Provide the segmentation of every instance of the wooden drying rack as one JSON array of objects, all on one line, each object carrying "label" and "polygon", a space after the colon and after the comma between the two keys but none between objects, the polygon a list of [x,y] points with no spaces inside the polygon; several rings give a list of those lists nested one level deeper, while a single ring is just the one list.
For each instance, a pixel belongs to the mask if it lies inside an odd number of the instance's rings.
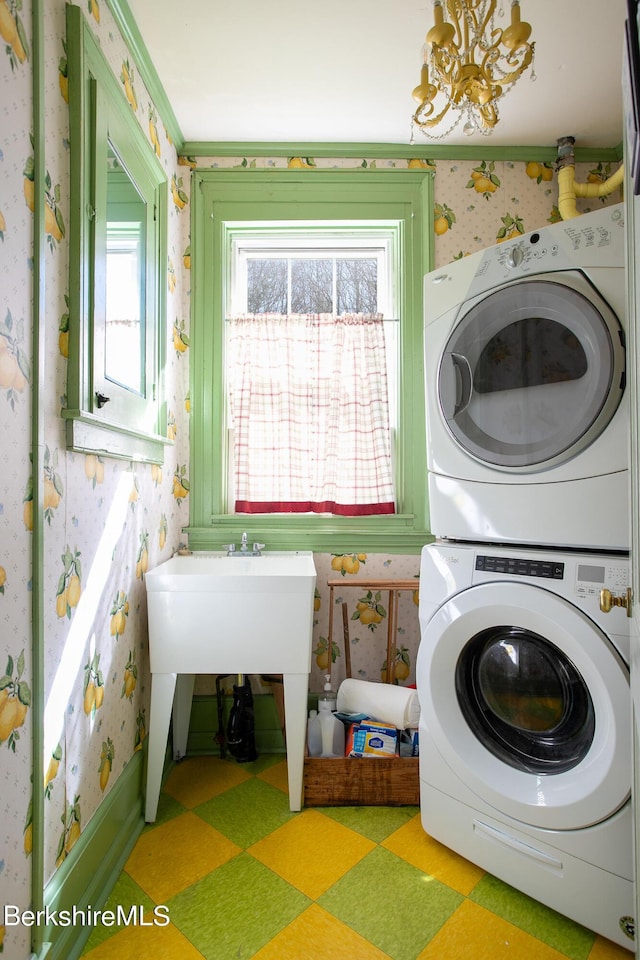
[{"label": "wooden drying rack", "polygon": [[[327,675],[331,675],[334,607],[334,588],[347,589],[359,588],[364,591],[368,590],[389,591],[387,635],[386,683],[394,683],[395,675],[394,639],[397,626],[398,605],[399,593],[408,590],[415,591],[419,589],[419,581],[416,577],[410,580],[392,579],[359,579],[355,580],[331,579],[327,581],[330,591],[329,601],[328,660]],[[351,658],[348,609],[347,601],[343,601],[342,607],[346,678],[351,678]]]},{"label": "wooden drying rack", "polygon": [[[418,806],[420,802],[418,757],[399,757],[370,759],[306,757],[304,763],[304,804],[308,807],[363,805],[403,805]],[[386,683],[393,683],[395,674],[394,641],[397,624],[399,592],[419,589],[419,580],[415,578],[410,580],[372,579],[332,579],[327,581],[330,591],[329,631],[328,637],[329,651],[327,674],[331,671],[332,657],[334,598],[334,589],[389,590]],[[346,677],[351,678],[351,661],[347,602],[342,602]]]}]

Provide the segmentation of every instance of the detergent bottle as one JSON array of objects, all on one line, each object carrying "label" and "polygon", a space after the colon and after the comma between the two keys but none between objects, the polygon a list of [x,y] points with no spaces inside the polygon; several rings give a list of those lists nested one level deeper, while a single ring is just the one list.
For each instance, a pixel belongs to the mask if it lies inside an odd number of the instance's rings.
[{"label": "detergent bottle", "polygon": [[318,716],[321,735],[321,751],[320,756],[325,757],[344,756],[345,744],[345,727],[341,720],[335,716],[337,697],[336,693],[331,689],[331,677],[326,675],[324,689],[318,699]]},{"label": "detergent bottle", "polygon": [[309,717],[307,724],[307,738],[308,752],[310,756],[319,756],[322,752],[322,735],[319,716],[317,710],[310,710]]},{"label": "detergent bottle", "polygon": [[318,709],[320,714],[323,710],[327,710],[330,712],[335,712],[337,708],[337,693],[331,689],[331,677],[328,673],[325,677],[325,682],[323,691],[318,695]]}]

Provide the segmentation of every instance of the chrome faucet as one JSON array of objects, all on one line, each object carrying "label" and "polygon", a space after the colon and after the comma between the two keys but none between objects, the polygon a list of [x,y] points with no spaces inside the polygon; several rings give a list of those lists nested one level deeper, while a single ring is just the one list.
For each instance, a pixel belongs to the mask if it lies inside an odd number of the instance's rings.
[{"label": "chrome faucet", "polygon": [[241,556],[261,556],[261,551],[266,547],[264,543],[253,542],[253,549],[249,551],[247,531],[244,531],[241,538],[240,550],[237,550],[235,543],[231,543],[224,545],[228,557]]}]

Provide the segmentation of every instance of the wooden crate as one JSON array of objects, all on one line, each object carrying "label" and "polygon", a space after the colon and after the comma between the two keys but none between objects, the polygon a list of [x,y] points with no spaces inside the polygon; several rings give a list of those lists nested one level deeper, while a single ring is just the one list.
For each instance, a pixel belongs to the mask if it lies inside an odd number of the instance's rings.
[{"label": "wooden crate", "polygon": [[374,806],[419,805],[419,783],[418,758],[329,758],[307,757],[304,762],[304,806],[327,806],[369,805]]}]

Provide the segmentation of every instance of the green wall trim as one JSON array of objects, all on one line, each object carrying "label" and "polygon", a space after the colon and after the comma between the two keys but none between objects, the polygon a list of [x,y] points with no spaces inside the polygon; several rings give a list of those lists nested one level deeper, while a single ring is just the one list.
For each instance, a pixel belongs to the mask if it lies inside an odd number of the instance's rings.
[{"label": "green wall trim", "polygon": [[[296,169],[196,169],[192,180],[192,291],[191,346],[198,363],[191,363],[191,478],[189,542],[192,549],[218,549],[247,529],[270,549],[303,549],[318,552],[360,551],[417,554],[428,538],[423,368],[423,276],[433,267],[433,173],[430,169],[404,170],[324,169],[312,173]],[[396,440],[396,490],[400,513],[383,517],[267,516],[225,514],[227,499],[227,427],[224,392],[224,317],[230,231],[243,223],[272,225],[276,221],[309,223],[338,221],[369,225],[373,229],[382,224],[398,232],[401,263],[398,305],[401,320],[399,352],[399,427]]]},{"label": "green wall trim", "polygon": [[[192,157],[221,157],[274,156],[312,158],[343,158],[465,160],[491,159],[495,160],[553,162],[557,157],[557,146],[488,146],[476,143],[466,146],[424,144],[374,143],[335,143],[255,142],[185,141],[179,151],[182,155]],[[621,143],[612,147],[602,148],[582,148],[577,144],[575,150],[576,162],[621,161],[623,154],[623,147]]]},{"label": "green wall trim", "polygon": [[170,102],[164,89],[135,20],[126,0],[106,0],[108,6],[126,43],[130,50],[140,73],[141,77],[175,147],[179,155],[183,152],[184,138]]},{"label": "green wall trim", "polygon": [[435,538],[425,529],[414,530],[413,517],[389,516],[382,518],[360,518],[359,524],[331,525],[326,518],[300,517],[287,517],[288,523],[278,523],[277,519],[256,516],[248,517],[229,515],[213,518],[211,527],[190,526],[182,529],[188,534],[190,550],[199,551],[221,550],[229,541],[238,539],[238,531],[246,527],[250,529],[251,537],[266,543],[269,550],[310,550],[316,553],[355,553],[359,552],[404,555],[418,555],[424,545]]},{"label": "green wall trim", "polygon": [[[121,88],[80,6],[66,5],[66,29],[69,82],[70,175],[73,186],[69,215],[69,361],[67,367],[67,405],[62,414],[67,420],[67,447],[76,451],[158,463],[163,461],[166,418],[162,393],[164,353],[168,198],[166,173],[127,102]],[[111,142],[144,202],[145,245],[144,296],[145,334],[141,360],[145,383],[139,395],[105,380],[104,352],[95,347],[104,340],[105,283],[104,270],[98,269],[106,256],[107,142]],[[95,399],[98,390],[107,392],[113,401],[101,410]]]},{"label": "green wall trim", "polygon": [[[134,753],[107,796],[82,832],[72,851],[59,868],[45,889],[44,903],[51,910],[99,908],[103,906],[144,826],[143,808],[145,759],[145,750]],[[43,938],[51,944],[48,960],[74,960],[79,957],[86,941],[92,931],[92,927],[48,927]]]},{"label": "green wall trim", "polygon": [[95,453],[117,459],[163,464],[165,447],[173,445],[173,441],[160,435],[146,434],[98,419],[90,414],[77,409],[62,408],[61,416],[66,422],[66,439],[68,449],[83,453]]},{"label": "green wall trim", "polygon": [[[37,785],[32,791],[31,804],[32,834],[31,883],[33,909],[42,909],[44,901],[44,794],[41,787],[44,779],[44,586],[44,489],[43,485],[45,454],[44,426],[45,336],[46,305],[45,300],[46,268],[45,215],[45,45],[44,0],[34,0],[32,8],[34,175],[33,266],[32,363],[31,458],[33,501],[33,520],[31,549],[32,689],[31,724],[32,746],[32,784]],[[32,950],[37,954],[43,949],[43,929],[34,925],[31,940]]]}]

